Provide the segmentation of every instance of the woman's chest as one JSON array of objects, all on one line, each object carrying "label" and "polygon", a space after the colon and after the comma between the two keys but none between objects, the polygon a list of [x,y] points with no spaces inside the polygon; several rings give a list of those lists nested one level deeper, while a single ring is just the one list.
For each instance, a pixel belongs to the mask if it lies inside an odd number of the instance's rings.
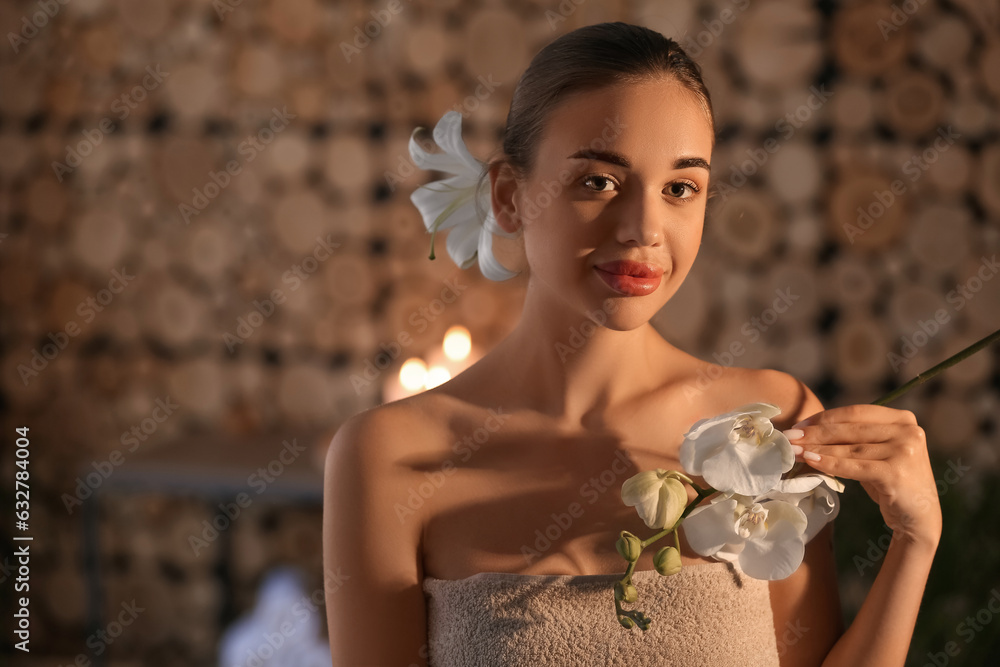
[{"label": "woman's chest", "polygon": [[[620,530],[630,530],[643,538],[655,532],[644,525],[633,508],[623,505],[620,494],[622,484],[638,472],[657,468],[682,469],[676,455],[689,424],[686,419],[653,418],[635,413],[622,421],[582,432],[568,433],[531,421],[512,420],[491,432],[467,426],[454,430],[451,443],[435,463],[417,473],[407,495],[412,511],[421,513],[425,521],[423,552],[425,575],[443,579],[457,579],[480,572],[506,572],[528,574],[577,574],[623,572],[625,564],[614,548]],[[651,569],[655,546],[645,551],[636,569]],[[687,562],[705,562],[687,551]]]}]

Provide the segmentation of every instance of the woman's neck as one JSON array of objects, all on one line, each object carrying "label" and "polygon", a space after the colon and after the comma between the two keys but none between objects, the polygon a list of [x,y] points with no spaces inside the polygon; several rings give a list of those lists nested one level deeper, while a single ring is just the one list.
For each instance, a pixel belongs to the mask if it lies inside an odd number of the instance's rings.
[{"label": "woman's neck", "polygon": [[543,317],[526,313],[513,332],[490,353],[492,373],[499,394],[514,397],[519,407],[530,407],[571,428],[601,424],[604,415],[663,384],[666,355],[672,348],[648,322],[628,331],[611,330],[594,321],[601,315],[564,317],[552,312]]}]

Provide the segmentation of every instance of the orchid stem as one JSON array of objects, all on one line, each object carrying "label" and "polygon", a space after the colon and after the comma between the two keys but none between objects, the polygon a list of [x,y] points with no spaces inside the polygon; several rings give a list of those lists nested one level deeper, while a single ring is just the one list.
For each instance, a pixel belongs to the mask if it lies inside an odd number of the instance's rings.
[{"label": "orchid stem", "polygon": [[919,374],[906,383],[872,402],[875,405],[884,405],[894,400],[911,389],[925,382],[951,366],[956,364],[994,342],[1000,339],[1000,329],[994,332],[931,368]]}]

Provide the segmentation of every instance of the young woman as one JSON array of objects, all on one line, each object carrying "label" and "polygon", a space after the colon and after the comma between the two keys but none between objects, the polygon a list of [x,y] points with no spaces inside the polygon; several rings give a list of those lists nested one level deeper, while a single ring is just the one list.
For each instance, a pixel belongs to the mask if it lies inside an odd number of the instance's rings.
[{"label": "young woman", "polygon": [[[327,612],[334,665],[444,665],[463,643],[467,664],[603,664],[595,651],[625,651],[638,664],[729,664],[882,666],[903,664],[941,527],[941,514],[922,429],[910,412],[881,406],[855,405],[826,410],[805,384],[782,372],[717,366],[697,359],[665,341],[648,321],[683,284],[701,245],[714,135],[711,102],[696,66],[673,41],[653,31],[621,22],[587,26],[563,36],[537,54],[515,88],[500,156],[488,166],[492,212],[502,231],[522,237],[528,276],[523,312],[511,334],[465,372],[429,391],[356,414],[336,432],[327,459],[323,551],[327,573]],[[783,410],[775,422],[797,446],[797,458],[821,472],[860,481],[895,532],[877,578],[851,627],[842,627],[829,524],[808,544],[803,564],[787,579],[762,583],[768,615],[751,614],[740,598],[761,593],[728,564],[701,559],[683,543],[681,575],[643,580],[675,580],[674,603],[686,600],[683,613],[672,614],[669,599],[646,633],[617,625],[609,582],[598,614],[534,607],[521,593],[562,585],[620,578],[624,564],[614,545],[622,528],[643,536],[650,532],[619,496],[622,482],[638,472],[655,468],[682,470],[677,456],[683,433],[696,421],[755,401],[775,404]],[[766,641],[747,648],[726,645],[748,628],[767,631]],[[487,580],[494,598],[474,599],[461,586]],[[635,573],[653,572],[652,549],[644,550]],[[439,595],[436,617],[429,614],[429,589]],[[652,588],[640,592],[642,601],[654,604]],[[699,581],[725,588],[701,591]]]}]

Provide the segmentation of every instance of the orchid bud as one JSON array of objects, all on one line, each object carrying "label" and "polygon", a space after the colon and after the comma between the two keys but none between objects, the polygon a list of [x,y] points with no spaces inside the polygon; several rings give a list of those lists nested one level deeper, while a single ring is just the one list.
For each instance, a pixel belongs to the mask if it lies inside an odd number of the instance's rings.
[{"label": "orchid bud", "polygon": [[641,541],[633,534],[627,531],[621,531],[620,536],[616,543],[616,547],[620,555],[628,562],[634,562],[638,559],[642,549]]},{"label": "orchid bud", "polygon": [[636,588],[630,583],[624,583],[620,581],[615,583],[614,590],[615,598],[616,600],[630,603],[636,601],[638,596]]},{"label": "orchid bud", "polygon": [[679,551],[673,546],[660,549],[654,556],[654,566],[657,572],[662,575],[667,576],[675,574],[681,570],[682,565]]},{"label": "orchid bud", "polygon": [[635,622],[631,618],[627,616],[619,616],[619,623],[627,629],[631,629],[635,626]]}]

